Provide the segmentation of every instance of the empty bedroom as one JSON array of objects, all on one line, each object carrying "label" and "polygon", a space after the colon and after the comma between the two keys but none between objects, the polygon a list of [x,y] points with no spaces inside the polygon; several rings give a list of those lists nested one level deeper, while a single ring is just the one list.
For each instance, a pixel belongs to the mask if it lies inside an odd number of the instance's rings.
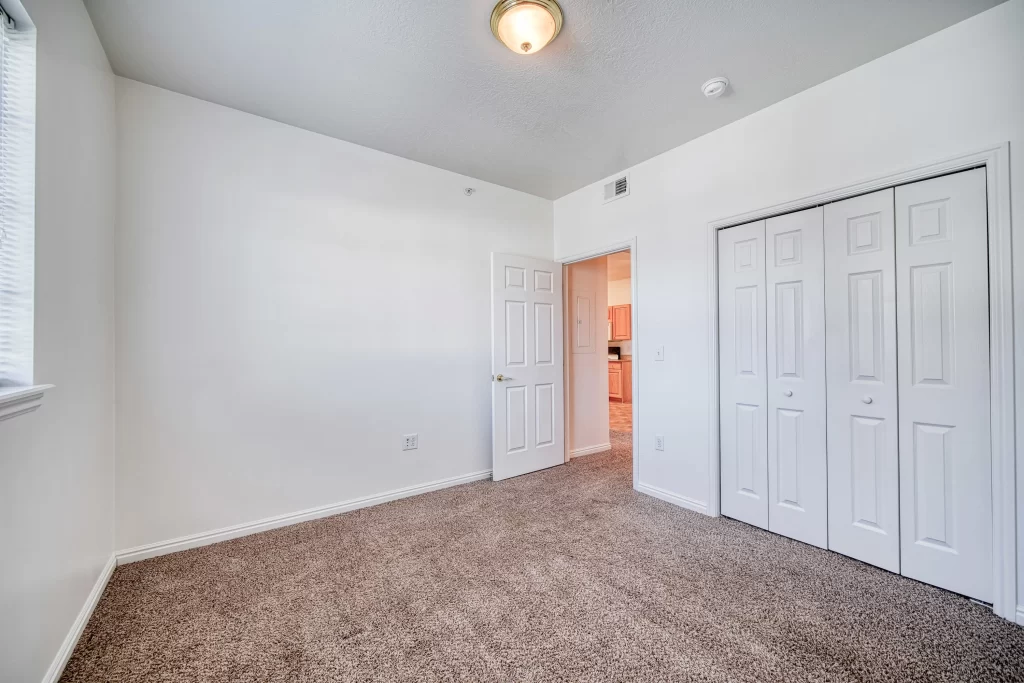
[{"label": "empty bedroom", "polygon": [[63,683],[409,681],[1024,682],[1024,346],[1024,0],[432,0],[132,0],[0,0],[0,683]]}]

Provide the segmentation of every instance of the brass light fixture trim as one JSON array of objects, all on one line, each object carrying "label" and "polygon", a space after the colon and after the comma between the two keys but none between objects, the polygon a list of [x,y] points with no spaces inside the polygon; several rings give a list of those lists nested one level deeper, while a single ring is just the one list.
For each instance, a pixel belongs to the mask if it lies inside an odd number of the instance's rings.
[{"label": "brass light fixture trim", "polygon": [[[520,54],[529,54],[538,51],[551,42],[558,36],[563,24],[563,15],[560,7],[555,0],[499,0],[492,12],[490,20],[491,31],[496,38],[512,50]],[[528,40],[514,46],[505,42],[499,33],[499,28],[503,17],[511,10],[526,5],[530,5],[541,8],[546,11],[552,17],[554,24],[554,31],[550,38],[537,50],[533,49],[534,45]]]}]

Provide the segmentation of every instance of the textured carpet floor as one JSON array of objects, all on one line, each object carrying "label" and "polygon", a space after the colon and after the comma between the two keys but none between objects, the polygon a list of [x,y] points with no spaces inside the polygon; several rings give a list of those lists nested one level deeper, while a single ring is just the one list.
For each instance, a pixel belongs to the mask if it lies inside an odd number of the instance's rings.
[{"label": "textured carpet floor", "polygon": [[1024,630],[953,594],[729,520],[707,518],[632,491],[628,434],[613,433],[613,452],[581,458],[565,466],[503,482],[480,482],[117,568],[66,670],[62,681],[299,681],[1009,681],[1024,680]]}]

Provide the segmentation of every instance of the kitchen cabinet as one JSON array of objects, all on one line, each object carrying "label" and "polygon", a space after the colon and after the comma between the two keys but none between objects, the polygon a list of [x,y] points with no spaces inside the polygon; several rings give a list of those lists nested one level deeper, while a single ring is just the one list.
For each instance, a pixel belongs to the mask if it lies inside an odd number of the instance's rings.
[{"label": "kitchen cabinet", "polygon": [[609,319],[611,323],[611,330],[610,341],[622,341],[631,339],[631,305],[628,304],[609,307]]},{"label": "kitchen cabinet", "polygon": [[621,362],[616,361],[609,361],[608,366],[609,388],[609,398],[622,400]]},{"label": "kitchen cabinet", "polygon": [[615,360],[608,360],[609,390],[609,399],[627,403],[632,403],[632,387],[631,383],[632,367],[632,363],[631,358],[627,359]]}]

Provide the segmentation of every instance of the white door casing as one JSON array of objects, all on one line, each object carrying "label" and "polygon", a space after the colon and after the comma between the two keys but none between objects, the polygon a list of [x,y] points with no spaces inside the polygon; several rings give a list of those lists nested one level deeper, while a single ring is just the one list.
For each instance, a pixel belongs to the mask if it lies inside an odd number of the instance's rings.
[{"label": "white door casing", "polygon": [[899,390],[900,503],[902,567],[903,575],[987,602],[992,602],[992,479],[989,384],[988,271],[985,170],[977,169],[902,186],[895,189]]},{"label": "white door casing", "polygon": [[824,256],[822,207],[818,207],[766,220],[765,230],[767,323],[768,530],[824,549],[828,545],[826,431]]},{"label": "white door casing", "polygon": [[492,254],[492,434],[493,480],[499,480],[565,463],[564,412],[562,265],[554,262],[508,254]]},{"label": "white door casing", "polygon": [[828,548],[894,572],[900,571],[899,518],[899,480],[896,330],[896,300],[893,189],[887,189],[827,205],[824,209],[826,328],[828,486]]},{"label": "white door casing", "polygon": [[767,529],[768,519],[767,407],[765,255],[765,220],[718,231],[719,275],[721,486],[721,510],[724,515]]}]

